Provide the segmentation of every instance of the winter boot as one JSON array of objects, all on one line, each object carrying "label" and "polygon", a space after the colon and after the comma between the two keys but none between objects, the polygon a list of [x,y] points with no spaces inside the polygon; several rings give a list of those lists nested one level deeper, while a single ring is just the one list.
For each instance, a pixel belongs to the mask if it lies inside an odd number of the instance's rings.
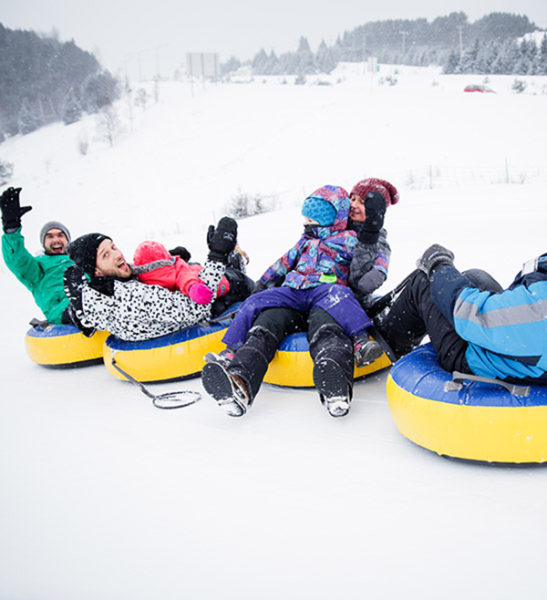
[{"label": "winter boot", "polygon": [[383,350],[381,346],[377,341],[369,339],[369,335],[365,333],[357,337],[353,340],[354,348],[354,359],[357,367],[363,367],[370,364],[383,355]]},{"label": "winter boot", "polygon": [[223,365],[224,367],[228,367],[232,361],[234,357],[234,351],[228,347],[217,353],[210,352],[205,355],[204,359],[206,363],[217,363]]},{"label": "winter boot", "polygon": [[314,364],[313,377],[316,388],[319,392],[321,401],[326,407],[330,415],[334,417],[339,417],[344,416],[349,412],[352,395],[352,390],[349,384],[342,368],[337,362],[330,358],[322,358]]},{"label": "winter boot", "polygon": [[209,362],[204,367],[202,371],[202,383],[207,393],[215,399],[218,404],[229,416],[236,417],[241,417],[246,413],[250,400],[246,385],[241,378],[228,372],[225,366],[216,362]]}]

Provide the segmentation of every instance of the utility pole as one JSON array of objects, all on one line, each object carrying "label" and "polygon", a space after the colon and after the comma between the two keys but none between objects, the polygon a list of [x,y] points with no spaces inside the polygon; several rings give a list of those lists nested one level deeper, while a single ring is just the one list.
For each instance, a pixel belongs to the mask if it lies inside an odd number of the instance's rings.
[{"label": "utility pole", "polygon": [[404,57],[406,50],[406,37],[408,34],[408,32],[404,31],[400,31],[400,33],[402,37],[402,51],[403,57]]},{"label": "utility pole", "polygon": [[155,47],[155,58],[156,78],[158,79],[160,78],[159,59],[159,51],[161,48],[169,46],[169,44],[162,44],[160,45]]},{"label": "utility pole", "polygon": [[459,45],[460,57],[460,61],[462,60],[463,56],[463,39],[462,35],[463,27],[462,25],[457,26],[457,27],[459,35]]}]

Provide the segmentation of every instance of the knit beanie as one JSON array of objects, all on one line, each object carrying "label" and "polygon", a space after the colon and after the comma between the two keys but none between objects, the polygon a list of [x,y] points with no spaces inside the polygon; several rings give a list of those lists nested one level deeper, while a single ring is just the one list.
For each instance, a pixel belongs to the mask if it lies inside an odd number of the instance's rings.
[{"label": "knit beanie", "polygon": [[74,262],[78,266],[87,274],[91,277],[94,277],[96,264],[97,250],[100,244],[106,239],[113,239],[108,236],[98,233],[89,233],[78,238],[69,244],[67,248],[67,254]]},{"label": "knit beanie", "polygon": [[386,201],[386,207],[395,204],[399,201],[399,194],[396,188],[389,182],[381,179],[373,178],[368,178],[360,181],[355,185],[351,191],[351,195],[356,194],[363,200],[364,200],[367,194],[372,191],[376,191],[382,194]]},{"label": "knit beanie", "polygon": [[333,225],[336,215],[336,208],[328,201],[318,197],[313,196],[309,196],[304,201],[302,209],[302,215],[316,221],[321,226],[328,226]]},{"label": "knit beanie", "polygon": [[70,233],[67,227],[60,222],[56,221],[49,221],[41,228],[40,235],[40,241],[42,246],[44,246],[45,239],[46,233],[52,229],[58,229],[62,231],[65,235],[69,243],[71,239]]}]

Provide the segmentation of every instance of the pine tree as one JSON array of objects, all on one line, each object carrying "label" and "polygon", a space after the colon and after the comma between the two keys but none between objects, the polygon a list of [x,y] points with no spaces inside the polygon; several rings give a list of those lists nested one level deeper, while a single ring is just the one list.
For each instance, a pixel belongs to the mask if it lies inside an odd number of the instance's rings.
[{"label": "pine tree", "polygon": [[25,96],[20,109],[18,121],[19,127],[19,133],[24,135],[32,132],[37,129],[43,124],[41,120],[35,103],[31,103]]},{"label": "pine tree", "polygon": [[264,49],[262,49],[254,56],[252,63],[253,74],[258,75],[265,75],[265,70],[267,66],[268,61],[268,57]]},{"label": "pine tree", "polygon": [[314,73],[317,71],[315,64],[314,56],[312,52],[309,44],[306,38],[302,36],[299,41],[299,45],[297,51],[298,71],[299,75],[304,75]]},{"label": "pine tree", "polygon": [[465,52],[461,62],[461,71],[464,73],[472,73],[476,72],[476,67],[478,55],[479,53],[480,43],[477,37],[474,42],[472,47]]},{"label": "pine tree", "polygon": [[80,102],[78,97],[75,92],[73,88],[71,88],[67,96],[64,107],[63,112],[62,118],[65,125],[69,125],[80,120],[82,116],[82,110]]},{"label": "pine tree", "polygon": [[324,40],[322,40],[318,48],[316,55],[316,64],[319,71],[323,73],[331,73],[336,66],[336,62],[333,57],[333,54],[327,46]]},{"label": "pine tree", "polygon": [[537,74],[542,75],[547,75],[547,34],[543,36],[541,44],[540,44]]}]

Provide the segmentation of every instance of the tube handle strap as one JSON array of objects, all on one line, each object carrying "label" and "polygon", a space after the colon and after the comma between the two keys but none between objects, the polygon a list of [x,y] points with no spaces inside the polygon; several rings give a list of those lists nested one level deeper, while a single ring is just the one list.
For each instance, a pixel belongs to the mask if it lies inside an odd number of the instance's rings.
[{"label": "tube handle strap", "polygon": [[480,382],[498,385],[506,389],[513,395],[523,397],[529,396],[530,390],[530,386],[526,386],[508,383],[499,379],[486,377],[454,371],[452,374],[452,380],[445,383],[444,391],[458,391],[462,389],[464,380],[475,382]]}]

